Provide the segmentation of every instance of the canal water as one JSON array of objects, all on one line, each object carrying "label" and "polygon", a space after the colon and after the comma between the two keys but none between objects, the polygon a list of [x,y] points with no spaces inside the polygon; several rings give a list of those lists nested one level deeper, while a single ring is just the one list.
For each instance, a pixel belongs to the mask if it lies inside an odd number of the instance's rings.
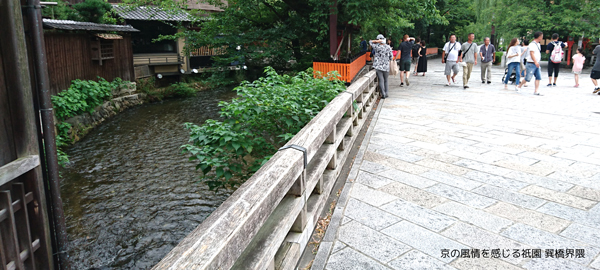
[{"label": "canal water", "polygon": [[197,226],[231,194],[231,190],[210,191],[206,184],[199,182],[199,173],[194,170],[195,164],[187,160],[187,156],[181,154],[180,146],[187,143],[189,134],[182,124],[189,121],[200,125],[207,119],[218,118],[218,102],[232,99],[236,93],[230,89],[220,89],[201,92],[194,98],[168,100],[160,103],[148,104],[130,109],[116,116],[89,133],[84,139],[66,150],[72,164],[60,172],[63,180],[61,189],[69,235],[72,269],[149,269],[161,260],[174,246]]}]

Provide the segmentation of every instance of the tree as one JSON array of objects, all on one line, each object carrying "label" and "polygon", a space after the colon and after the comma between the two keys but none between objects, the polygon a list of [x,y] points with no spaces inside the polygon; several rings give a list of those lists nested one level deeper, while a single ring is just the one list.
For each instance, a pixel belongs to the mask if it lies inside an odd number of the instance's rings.
[{"label": "tree", "polygon": [[117,21],[111,12],[112,8],[111,4],[104,0],[89,0],[70,6],[67,1],[58,0],[56,6],[51,6],[42,10],[42,16],[60,20],[69,20],[98,23],[109,24],[115,24]]}]

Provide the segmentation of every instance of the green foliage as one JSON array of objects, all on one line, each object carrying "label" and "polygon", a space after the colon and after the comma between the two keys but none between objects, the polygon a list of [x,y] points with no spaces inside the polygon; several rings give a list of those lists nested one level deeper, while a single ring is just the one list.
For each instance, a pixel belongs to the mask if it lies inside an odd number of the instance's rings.
[{"label": "green foliage", "polygon": [[49,6],[43,9],[42,12],[43,16],[61,20],[70,20],[108,24],[116,24],[117,22],[116,16],[113,16],[111,4],[104,0],[89,0],[69,6],[68,1],[57,0],[57,6]]},{"label": "green foliage", "polygon": [[495,57],[495,63],[496,65],[500,65],[502,58],[504,54],[504,52],[496,52]]},{"label": "green foliage", "polygon": [[176,97],[188,97],[193,96],[196,94],[197,90],[191,87],[187,84],[186,83],[178,82],[179,83],[170,84],[172,85],[168,88],[168,92],[172,95]]},{"label": "green foliage", "polygon": [[98,81],[87,80],[87,81],[77,79],[73,81],[69,89],[63,91],[52,97],[52,101],[55,115],[59,120],[64,120],[70,117],[78,115],[87,112],[92,112],[99,105],[112,96],[112,90],[117,89],[124,83],[120,78],[116,78],[113,82],[109,82],[104,79],[99,77]]},{"label": "green foliage", "polygon": [[65,166],[69,161],[68,155],[60,148],[70,145],[73,141],[69,135],[69,131],[72,127],[69,123],[61,122],[56,125],[56,144],[57,148],[58,160],[59,165]]},{"label": "green foliage", "polygon": [[345,89],[343,82],[335,79],[336,74],[331,74],[321,79],[314,78],[312,68],[293,76],[287,75],[278,75],[272,67],[265,68],[266,76],[252,82],[244,82],[234,89],[240,96],[228,102],[220,102],[222,121],[209,120],[200,127],[191,123],[186,123],[185,127],[190,130],[190,144],[182,146],[183,152],[191,155],[190,159],[198,162],[197,169],[202,171],[205,180],[211,189],[217,189],[223,187],[233,187],[240,184],[247,179],[263,165],[277,149],[283,145],[292,137],[326,106],[332,99]]}]

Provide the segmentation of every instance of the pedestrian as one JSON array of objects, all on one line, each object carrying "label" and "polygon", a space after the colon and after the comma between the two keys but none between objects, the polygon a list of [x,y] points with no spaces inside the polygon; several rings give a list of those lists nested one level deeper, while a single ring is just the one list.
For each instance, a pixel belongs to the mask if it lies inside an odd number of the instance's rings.
[{"label": "pedestrian", "polygon": [[388,94],[388,78],[390,67],[390,61],[393,59],[391,47],[386,44],[386,40],[383,35],[379,34],[376,40],[370,40],[369,43],[373,49],[374,53],[373,68],[376,69],[376,74],[378,78],[380,91],[383,99],[387,98]]},{"label": "pedestrian", "polygon": [[[564,50],[567,46],[567,44],[560,41],[558,42],[559,36],[556,32],[552,36],[552,42],[549,44],[547,46],[546,54],[551,54],[548,61],[548,78],[549,82],[547,86],[556,86],[556,83],[559,72],[561,62],[564,55]],[[554,75],[554,81],[552,84],[552,75]]]},{"label": "pedestrian", "polygon": [[[524,79],[526,74],[526,68],[527,60],[526,56],[529,55],[528,46],[529,45],[529,41],[526,39],[525,38],[521,44],[522,55],[521,56],[521,78]],[[523,85],[525,87],[527,87],[526,81]],[[516,82],[519,83],[521,82]]]},{"label": "pedestrian", "polygon": [[572,70],[574,74],[575,82],[576,83],[574,87],[579,87],[579,75],[581,74],[586,57],[583,54],[583,48],[579,47],[577,50],[577,54],[576,54],[572,57],[573,61],[573,66]]},{"label": "pedestrian", "polygon": [[403,40],[398,49],[400,52],[400,76],[401,82],[400,86],[403,87],[406,81],[406,86],[410,86],[409,79],[411,64],[411,53],[414,42],[414,38],[409,38],[409,36],[405,34],[403,37]]},{"label": "pedestrian", "polygon": [[368,48],[368,44],[367,43],[361,35],[360,40],[361,40],[360,45],[361,50],[360,52],[362,53],[367,52]]},{"label": "pedestrian", "polygon": [[421,46],[419,53],[420,56],[419,59],[417,71],[417,74],[421,72],[424,74],[421,76],[425,76],[425,74],[427,71],[427,51],[426,44],[425,40],[421,40],[420,44]]},{"label": "pedestrian", "polygon": [[[445,65],[445,69],[444,73],[447,79],[447,86],[451,85],[451,80],[452,78],[452,83],[456,83],[455,78],[459,71],[457,63],[458,59],[461,49],[461,44],[456,41],[456,37],[453,33],[450,37],[450,41],[445,44],[443,48],[442,55],[442,61]],[[453,73],[451,78],[451,73]]]},{"label": "pedestrian", "polygon": [[590,77],[591,77],[592,81],[595,86],[595,91],[594,89],[593,93],[598,93],[600,96],[600,88],[597,81],[598,80],[600,79],[600,45],[597,45],[593,51],[592,55],[595,55],[596,61],[592,69]]},{"label": "pedestrian", "polygon": [[415,43],[413,46],[412,51],[412,63],[415,65],[414,70],[414,75],[417,75],[417,70],[419,62],[421,45],[420,42],[421,42],[420,38],[416,38]]},{"label": "pedestrian", "polygon": [[480,46],[481,68],[481,76],[482,84],[485,84],[487,80],[487,84],[491,84],[491,69],[492,65],[495,61],[496,50],[493,44],[490,44],[490,37],[485,37],[484,41],[484,45]]},{"label": "pedestrian", "polygon": [[464,61],[466,65],[463,65],[463,88],[465,89],[469,88],[468,84],[472,71],[474,65],[477,65],[477,57],[479,53],[479,49],[476,43],[473,42],[474,38],[474,34],[470,33],[468,36],[468,41],[462,45],[461,49],[462,53],[459,57],[459,63]]},{"label": "pedestrian", "polygon": [[541,48],[540,41],[543,40],[543,33],[539,31],[534,33],[534,40],[530,43],[528,47],[527,66],[527,73],[524,80],[519,85],[517,91],[521,89],[523,84],[530,81],[533,76],[536,78],[534,95],[543,96],[539,91],[539,87],[541,79],[540,61],[541,59]]},{"label": "pedestrian", "polygon": [[[510,43],[507,50],[507,60],[508,66],[507,71],[504,82],[504,89],[507,89],[508,82],[513,70],[515,71],[516,77],[516,83],[520,82],[520,68],[521,64],[520,60],[522,53],[521,47],[519,46],[519,42],[518,38],[513,38]],[[518,90],[517,86],[515,86],[515,90],[519,91]]]}]

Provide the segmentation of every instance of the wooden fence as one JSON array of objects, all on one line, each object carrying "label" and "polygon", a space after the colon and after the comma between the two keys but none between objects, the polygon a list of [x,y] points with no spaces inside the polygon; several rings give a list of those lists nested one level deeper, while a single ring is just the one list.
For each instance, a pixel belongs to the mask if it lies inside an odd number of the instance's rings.
[{"label": "wooden fence", "polygon": [[375,72],[371,71],[366,75],[358,79],[332,101],[276,154],[252,177],[237,190],[201,224],[175,247],[154,269],[294,269],[309,240],[344,163],[349,157],[350,150],[373,107],[377,97]]},{"label": "wooden fence", "polygon": [[[365,54],[359,56],[350,63],[340,63],[318,62],[313,62],[313,67],[314,71],[319,72],[324,75],[332,71],[337,71],[340,75],[340,79],[349,83],[351,82],[358,73],[366,64],[367,55]],[[315,73],[315,77],[319,75]]]},{"label": "wooden fence", "polygon": [[35,125],[40,123],[33,105],[34,97],[28,61],[27,49],[20,1],[0,0],[0,124],[1,128],[0,135],[0,269],[53,269],[52,254],[44,188],[39,152],[38,130]]},{"label": "wooden fence", "polygon": [[113,42],[113,50],[114,58],[109,60],[103,60],[101,66],[97,60],[93,60],[92,48],[92,44],[94,37],[89,33],[45,33],[44,37],[46,50],[51,93],[54,95],[70,86],[72,80],[78,79],[87,80],[97,80],[98,76],[110,81],[118,77],[130,81],[135,81],[133,65],[133,56],[130,36],[127,34],[123,34],[123,39],[115,40],[107,40],[107,42]]}]

